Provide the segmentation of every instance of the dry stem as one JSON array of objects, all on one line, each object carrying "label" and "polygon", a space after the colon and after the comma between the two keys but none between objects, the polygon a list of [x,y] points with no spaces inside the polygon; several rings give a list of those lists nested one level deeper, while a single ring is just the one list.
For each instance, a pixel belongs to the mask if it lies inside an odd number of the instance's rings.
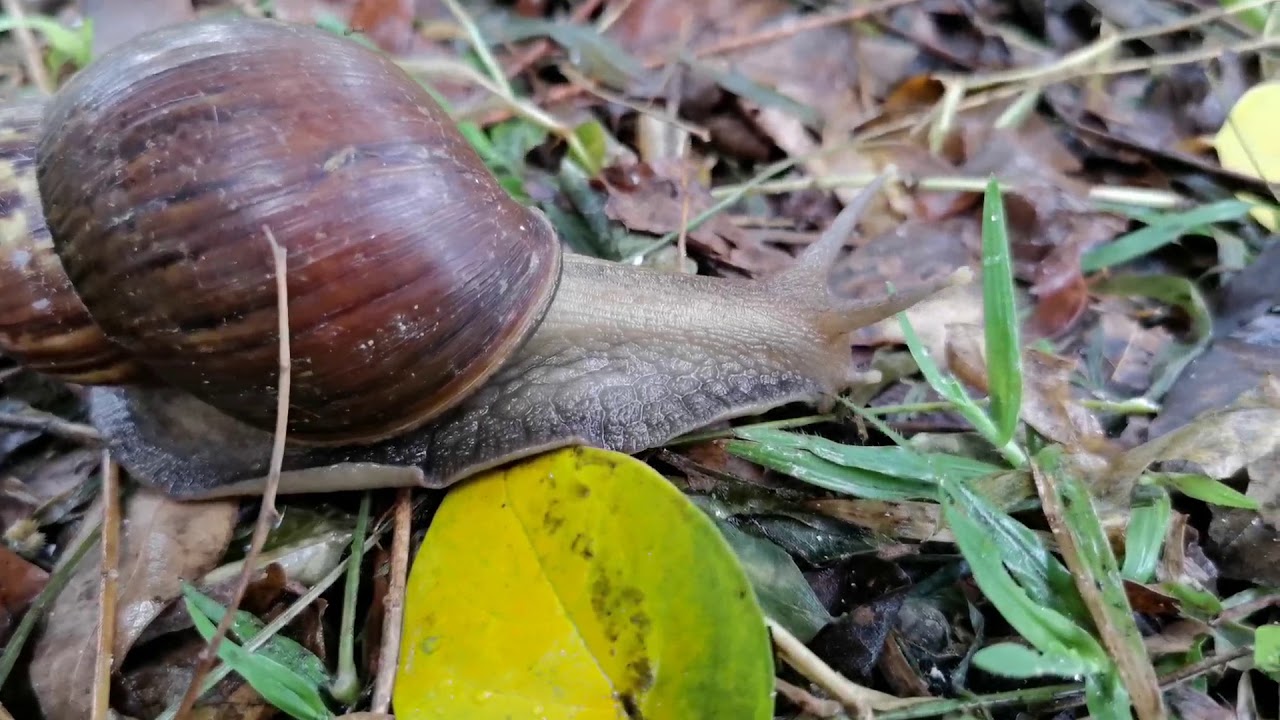
[{"label": "dry stem", "polygon": [[844,716],[844,709],[841,704],[833,700],[816,697],[804,689],[791,684],[780,678],[775,678],[775,684],[778,692],[800,708],[803,713],[819,718],[835,718]]},{"label": "dry stem", "polygon": [[98,618],[98,628],[91,716],[92,720],[107,720],[110,713],[110,677],[114,663],[113,653],[116,633],[116,613],[118,598],[118,578],[120,534],[119,527],[121,522],[119,477],[118,468],[111,458],[109,450],[102,450],[102,485],[103,505],[100,572],[100,600]]},{"label": "dry stem", "polygon": [[411,524],[411,489],[402,488],[397,491],[391,555],[391,564],[388,590],[383,600],[384,608],[382,639],[371,707],[374,712],[385,713],[389,711],[399,657],[403,617],[403,606],[406,584]]},{"label": "dry stem", "polygon": [[211,667],[219,645],[229,629],[255,569],[256,562],[270,530],[278,516],[275,503],[280,477],[286,438],[291,370],[289,335],[288,300],[286,273],[286,254],[268,227],[262,228],[272,251],[277,287],[279,350],[279,385],[275,433],[269,472],[264,488],[264,495],[249,549],[245,556],[235,592],[210,641],[199,655],[197,665],[175,716],[175,720],[181,720],[192,708],[199,694],[200,683]]},{"label": "dry stem", "polygon": [[68,421],[50,413],[33,410],[20,413],[0,412],[0,427],[8,427],[41,431],[65,439],[88,445],[97,445],[103,441],[101,434],[92,426]]},{"label": "dry stem", "polygon": [[901,699],[857,684],[844,677],[824,662],[798,639],[772,618],[767,618],[766,622],[773,636],[774,641],[781,655],[796,670],[829,693],[842,704],[853,709],[859,717],[871,717],[873,709],[887,708],[901,704]]}]

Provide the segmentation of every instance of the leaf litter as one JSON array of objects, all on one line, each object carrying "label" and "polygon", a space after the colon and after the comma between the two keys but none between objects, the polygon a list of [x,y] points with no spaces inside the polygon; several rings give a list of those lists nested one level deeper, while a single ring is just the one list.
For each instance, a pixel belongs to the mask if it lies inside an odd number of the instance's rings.
[{"label": "leaf litter", "polygon": [[[1271,2],[1191,3],[834,2],[468,2],[377,0],[279,0],[274,3],[166,0],[149,13],[130,3],[34,3],[35,55],[8,25],[0,38],[0,78],[12,86],[65,81],[80,60],[155,26],[209,12],[246,12],[325,27],[378,47],[433,88],[510,193],[545,210],[572,250],[677,271],[764,278],[784,269],[858,191],[882,173],[890,179],[831,274],[836,293],[857,298],[971,268],[978,279],[855,334],[849,352],[882,379],[823,408],[784,408],[708,430],[636,458],[642,486],[679,491],[619,496],[615,521],[642,529],[659,495],[674,508],[667,520],[755,597],[735,618],[713,612],[716,590],[692,575],[678,588],[614,554],[593,561],[614,573],[612,603],[636,603],[625,591],[690,594],[690,605],[664,616],[707,653],[771,629],[773,646],[714,669],[718,683],[667,693],[696,717],[716,717],[733,686],[773,700],[749,712],[787,720],[813,709],[900,719],[1008,709],[1043,718],[1079,707],[1098,717],[1274,717],[1280,574],[1280,333],[1272,123],[1279,103]],[[149,495],[125,479],[112,676],[95,678],[92,639],[98,621],[102,467],[75,390],[8,365],[0,369],[0,581],[5,639],[0,705],[14,717],[87,718],[95,682],[109,682],[112,708],[133,718],[169,717],[232,590],[256,510],[255,500],[188,505]],[[377,494],[370,537],[353,549],[357,497],[289,497],[199,708],[200,718],[351,717],[393,709],[374,676],[399,670],[399,698],[425,692],[384,624],[408,604],[411,630],[429,599],[485,572],[484,544],[435,514],[442,497],[417,494],[407,544],[389,543],[393,491]],[[521,629],[555,620],[519,595],[535,587],[530,583],[437,609],[424,623],[484,629],[436,673],[506,669],[503,651]],[[509,676],[529,700],[579,684],[604,708],[609,687],[629,692],[624,712],[651,702],[642,667],[620,665],[603,678]],[[355,642],[363,691],[353,705],[335,700],[328,684]],[[610,641],[635,660],[666,630],[633,626]],[[431,589],[395,579],[396,562],[430,558]],[[361,557],[353,592],[337,585],[352,552]],[[693,566],[671,545],[656,560],[684,573]],[[583,513],[583,543],[611,537]],[[505,75],[487,88],[470,81],[495,67]],[[553,580],[563,593],[578,587],[572,573]]]}]

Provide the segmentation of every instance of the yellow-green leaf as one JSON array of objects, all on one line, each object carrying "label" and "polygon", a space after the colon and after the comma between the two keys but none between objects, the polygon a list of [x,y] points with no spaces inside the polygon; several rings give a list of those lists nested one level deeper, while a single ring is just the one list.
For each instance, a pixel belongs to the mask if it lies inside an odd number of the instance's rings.
[{"label": "yellow-green leaf", "polygon": [[712,521],[657,472],[627,455],[590,448],[567,448],[478,477],[455,488],[443,499],[414,562],[407,588],[401,659],[394,697],[396,717],[424,720],[428,718],[525,718],[590,720],[735,718],[763,720],[772,717],[773,661],[764,617],[744,571]]},{"label": "yellow-green leaf", "polygon": [[[1275,119],[1280,111],[1280,82],[1265,82],[1254,86],[1240,97],[1214,139],[1214,145],[1221,164],[1224,168],[1263,180],[1269,184],[1280,182],[1280,136],[1274,132]],[[1252,213],[1256,220],[1274,231],[1280,223],[1273,203],[1264,201],[1251,195],[1240,195],[1240,199],[1257,203]]]}]

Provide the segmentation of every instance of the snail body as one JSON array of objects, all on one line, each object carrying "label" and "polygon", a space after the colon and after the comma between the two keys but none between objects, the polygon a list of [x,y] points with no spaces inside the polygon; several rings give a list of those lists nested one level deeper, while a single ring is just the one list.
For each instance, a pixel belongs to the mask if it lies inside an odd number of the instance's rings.
[{"label": "snail body", "polygon": [[[58,375],[57,353],[35,341],[73,332],[93,339],[97,350],[80,352],[81,370],[60,375],[88,386],[89,414],[122,465],[140,480],[185,498],[257,492],[268,470],[279,380],[277,290],[271,243],[284,249],[291,356],[289,421],[281,493],[405,485],[442,486],[523,456],[574,443],[635,453],[709,424],[793,402],[822,402],[855,382],[847,334],[910,306],[960,276],[868,303],[838,299],[827,289],[827,273],[871,194],[852,204],[786,273],[760,281],[661,272],[566,254],[546,217],[507,196],[440,107],[414,80],[377,52],[320,30],[268,20],[224,18],[169,26],[117,47],[78,73],[38,112],[27,109],[0,133],[0,153],[18,195],[0,224],[0,295],[0,350],[38,370]],[[16,260],[40,250],[39,273]]]}]

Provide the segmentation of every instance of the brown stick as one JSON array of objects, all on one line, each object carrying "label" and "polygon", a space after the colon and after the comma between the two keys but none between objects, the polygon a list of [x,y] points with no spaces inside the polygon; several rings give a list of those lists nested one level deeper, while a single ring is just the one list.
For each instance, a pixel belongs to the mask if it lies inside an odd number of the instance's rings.
[{"label": "brown stick", "polygon": [[98,445],[104,440],[96,429],[91,426],[68,421],[53,414],[40,411],[31,410],[22,413],[0,412],[0,427],[8,427],[41,431],[65,439],[88,445]]},{"label": "brown stick", "polygon": [[[556,45],[548,38],[540,38],[523,53],[518,55],[505,70],[507,77],[512,78],[523,72],[531,65],[541,59],[552,51]],[[569,18],[570,23],[584,23],[595,11],[601,4],[603,0],[587,0],[574,9]]]},{"label": "brown stick", "polygon": [[114,651],[118,594],[119,545],[120,539],[119,527],[121,522],[119,477],[118,470],[107,449],[102,454],[102,484],[103,506],[100,575],[100,597],[96,654],[91,716],[92,720],[107,720],[110,713],[110,677],[114,663]]},{"label": "brown stick", "polygon": [[411,524],[411,489],[402,487],[397,494],[395,509],[395,521],[391,557],[391,565],[388,590],[383,599],[384,609],[382,640],[371,708],[374,712],[385,713],[389,711],[398,663],[403,619],[403,608],[406,585]]},{"label": "brown stick", "polygon": [[210,641],[199,654],[197,665],[174,719],[181,720],[193,707],[198,696],[201,682],[210,669],[220,643],[227,633],[253,574],[255,564],[270,530],[278,517],[275,501],[279,483],[285,445],[288,415],[291,363],[289,339],[288,300],[286,274],[286,253],[265,225],[263,229],[272,251],[277,285],[277,299],[279,323],[279,368],[280,374],[275,434],[269,472],[264,488],[264,495],[249,549],[245,556],[235,592]]}]

